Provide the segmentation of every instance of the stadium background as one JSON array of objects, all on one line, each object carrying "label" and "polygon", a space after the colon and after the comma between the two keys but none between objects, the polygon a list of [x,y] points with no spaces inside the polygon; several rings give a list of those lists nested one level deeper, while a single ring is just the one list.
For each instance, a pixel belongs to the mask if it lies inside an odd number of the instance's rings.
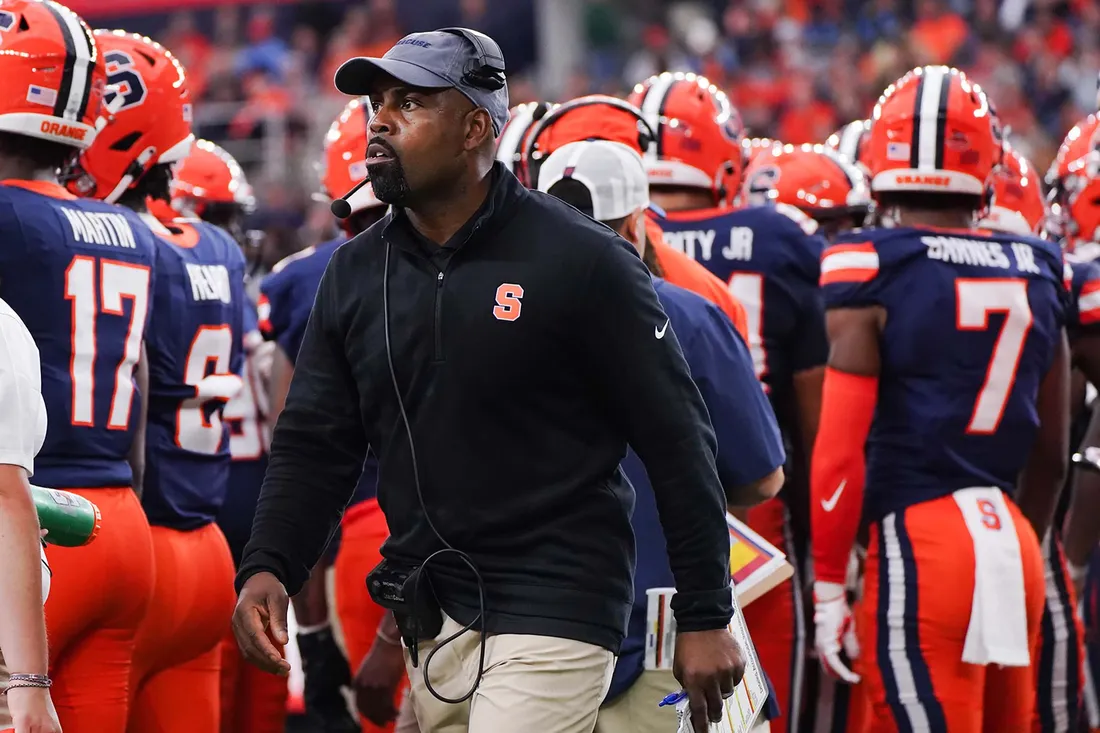
[{"label": "stadium background", "polygon": [[346,101],[331,85],[336,66],[352,55],[380,55],[405,33],[459,24],[486,32],[499,41],[508,62],[512,103],[543,99],[561,101],[590,92],[623,94],[638,80],[661,70],[701,71],[731,94],[751,135],[775,137],[789,143],[820,142],[843,123],[867,116],[880,90],[910,68],[928,62],[960,66],[989,91],[1018,148],[1044,172],[1066,130],[1096,106],[1096,78],[1100,67],[1100,2],[1083,0],[320,0],[264,2],[195,0],[68,0],[95,27],[120,27],[148,34],[171,49],[186,64],[196,105],[196,133],[224,145],[244,166],[258,194],[253,226],[267,232],[262,256],[268,264],[328,236],[333,221],[325,205],[310,201],[318,180],[316,166],[324,132]]},{"label": "stadium background", "polygon": [[[821,142],[844,123],[867,116],[880,90],[914,66],[941,62],[962,68],[988,90],[1018,149],[1045,171],[1067,129],[1097,106],[1096,80],[1100,67],[1100,4],[1094,0],[303,0],[65,0],[95,28],[121,28],[147,34],[173,51],[186,66],[195,103],[196,134],[222,144],[242,163],[256,191],[258,205],[250,227],[264,231],[262,259],[268,267],[290,253],[332,237],[335,225],[327,205],[314,200],[323,134],[347,101],[331,85],[336,66],[353,55],[380,55],[405,33],[457,24],[481,30],[498,40],[508,62],[512,104],[540,99],[559,102],[594,91],[623,96],[635,82],[662,70],[699,71],[726,90],[739,109],[750,135],[771,137],[790,143]],[[301,692],[300,672],[296,666],[291,692]]]}]

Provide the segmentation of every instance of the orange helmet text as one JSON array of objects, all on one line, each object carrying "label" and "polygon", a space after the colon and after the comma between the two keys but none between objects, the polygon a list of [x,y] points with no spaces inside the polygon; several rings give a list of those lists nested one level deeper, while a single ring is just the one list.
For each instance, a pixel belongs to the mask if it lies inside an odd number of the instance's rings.
[{"label": "orange helmet text", "polygon": [[526,187],[533,188],[536,182],[529,179],[527,160],[525,154],[527,144],[538,123],[546,113],[558,105],[545,102],[530,102],[512,107],[508,120],[497,140],[496,159],[502,162]]},{"label": "orange helmet text", "polygon": [[252,188],[238,162],[223,148],[207,140],[197,140],[188,155],[177,168],[170,188],[173,208],[180,213],[201,218],[206,207],[211,204],[226,204],[239,206],[244,213],[251,213],[255,207],[255,199]]},{"label": "orange helmet text", "polygon": [[742,143],[744,130],[740,115],[723,92],[704,77],[693,74],[664,72],[637,85],[627,100],[640,109],[656,136],[655,151],[645,161],[650,184],[708,189],[714,193],[716,204],[725,205],[731,202],[740,186],[743,163]]},{"label": "orange helmet text", "polygon": [[[368,126],[370,107],[366,97],[351,99],[330,127],[325,137],[321,168],[321,194],[314,199],[321,201],[329,201],[344,196],[356,185],[367,177],[366,154],[368,143]],[[359,188],[348,200],[352,214],[371,208],[386,205],[374,196],[370,183]]]},{"label": "orange helmet text", "polygon": [[801,146],[777,145],[755,157],[746,170],[740,200],[749,205],[761,205],[771,202],[783,203],[796,207],[815,219],[834,218],[841,215],[866,214],[871,205],[870,192],[864,173],[833,150],[825,146],[805,144]]},{"label": "orange helmet text", "polygon": [[915,69],[887,88],[874,108],[867,153],[872,192],[924,192],[969,194],[980,196],[984,193],[987,179],[1003,155],[999,125],[981,88],[956,69],[943,66],[927,66]]},{"label": "orange helmet text", "polygon": [[81,155],[78,168],[70,178],[69,187],[75,194],[114,202],[157,164],[176,163],[187,156],[193,143],[191,99],[182,65],[166,48],[146,37],[121,31],[96,30],[95,35],[105,66],[110,87],[104,98],[109,117],[92,146]]},{"label": "orange helmet text", "polygon": [[1006,145],[1002,164],[996,168],[988,180],[987,205],[979,226],[983,228],[1023,235],[1037,234],[1046,220],[1047,212],[1040,178],[1034,166],[1016,150]]},{"label": "orange helmet text", "polygon": [[92,33],[81,18],[64,6],[50,0],[4,0],[0,5],[0,75],[4,79],[0,96],[0,131],[42,139],[83,150],[91,145],[96,137],[96,122],[100,116],[106,80],[102,60]]}]

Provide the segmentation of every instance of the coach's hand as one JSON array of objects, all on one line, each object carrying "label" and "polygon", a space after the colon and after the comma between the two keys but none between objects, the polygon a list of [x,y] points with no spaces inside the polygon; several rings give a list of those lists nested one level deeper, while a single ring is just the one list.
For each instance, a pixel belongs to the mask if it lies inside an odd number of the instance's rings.
[{"label": "coach's hand", "polygon": [[378,636],[357,671],[354,681],[357,708],[363,716],[377,726],[384,727],[397,718],[398,710],[394,701],[406,671],[403,652],[401,646]]},{"label": "coach's hand", "polygon": [[720,722],[723,714],[723,700],[732,694],[735,686],[740,683],[744,673],[744,662],[738,645],[728,629],[677,633],[674,663],[674,675],[688,695],[692,725],[696,733],[707,733],[709,726],[708,722]]},{"label": "coach's hand", "polygon": [[282,676],[289,674],[290,666],[275,645],[285,647],[289,640],[287,629],[287,615],[289,599],[284,586],[272,573],[260,572],[248,579],[242,588],[233,617],[233,630],[241,652],[246,659],[265,671]]}]

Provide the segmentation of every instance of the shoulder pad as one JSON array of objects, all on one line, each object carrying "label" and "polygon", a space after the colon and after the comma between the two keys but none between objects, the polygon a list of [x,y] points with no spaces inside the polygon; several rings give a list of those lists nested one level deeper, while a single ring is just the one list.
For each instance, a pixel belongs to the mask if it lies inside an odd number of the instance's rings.
[{"label": "shoulder pad", "polygon": [[879,269],[879,256],[872,241],[863,243],[839,244],[828,247],[823,253],[821,261],[821,285],[869,282],[877,276]]},{"label": "shoulder pad", "polygon": [[774,205],[776,210],[796,223],[808,237],[816,233],[818,226],[817,222],[798,208],[786,203],[778,202]]}]

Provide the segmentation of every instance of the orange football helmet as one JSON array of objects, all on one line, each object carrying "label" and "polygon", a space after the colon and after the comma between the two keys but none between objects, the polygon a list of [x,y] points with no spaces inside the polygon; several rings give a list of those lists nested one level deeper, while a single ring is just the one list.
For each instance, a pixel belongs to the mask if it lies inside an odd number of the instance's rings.
[{"label": "orange football helmet", "polygon": [[255,199],[252,188],[239,164],[226,150],[214,143],[201,139],[196,141],[189,154],[176,169],[170,188],[173,208],[181,214],[202,218],[207,207],[220,205],[237,206],[245,215],[255,210]]},{"label": "orange football helmet", "polygon": [[1069,251],[1078,251],[1082,245],[1100,245],[1100,150],[1093,150],[1066,166],[1066,174],[1059,180],[1060,190],[1058,210],[1055,225],[1056,233],[1062,235],[1064,247]]},{"label": "orange football helmet", "polygon": [[575,99],[550,109],[528,135],[523,154],[527,168],[526,173],[531,183],[537,184],[538,170],[543,160],[559,148],[569,143],[586,140],[606,140],[623,143],[644,156],[654,151],[656,140],[654,132],[643,116],[640,110],[626,101],[606,95],[589,95]]},{"label": "orange football helmet", "polygon": [[744,138],[741,145],[742,151],[742,158],[746,169],[755,157],[777,145],[783,145],[780,141],[764,137],[758,137],[754,138]]},{"label": "orange football helmet", "polygon": [[913,70],[886,89],[873,110],[867,155],[872,192],[924,192],[984,195],[987,178],[1002,159],[1002,139],[999,124],[983,91],[958,70],[944,66],[925,66]]},{"label": "orange football helmet", "polygon": [[500,161],[528,188],[533,188],[536,182],[530,180],[527,174],[527,161],[524,153],[528,142],[538,123],[556,104],[545,102],[531,102],[511,107],[509,118],[497,140],[496,159]]},{"label": "orange football helmet", "polygon": [[809,145],[793,146],[788,144],[775,146],[756,156],[746,169],[741,194],[741,201],[749,206],[779,203],[795,207],[820,223],[850,221],[852,227],[861,226],[872,206],[869,187],[865,174],[835,151],[823,145]]},{"label": "orange football helmet", "polygon": [[[366,160],[370,106],[365,97],[351,99],[330,127],[325,137],[321,168],[321,192],[314,200],[329,201],[343,196],[367,176]],[[368,182],[347,199],[353,215],[365,210],[386,205],[374,196],[372,188]]]},{"label": "orange football helmet", "polygon": [[105,103],[110,112],[110,117],[97,136],[95,144],[82,154],[75,169],[68,177],[70,190],[77,195],[114,202],[146,174],[154,165],[179,162],[188,155],[194,139],[191,129],[192,106],[184,69],[180,63],[166,48],[146,37],[121,31],[96,30],[94,34],[103,59],[110,88],[105,95]]},{"label": "orange football helmet", "polygon": [[0,131],[33,137],[84,150],[93,143],[107,81],[101,57],[92,33],[82,19],[66,7],[50,0],[4,0],[0,5],[0,70],[6,91],[0,94]]},{"label": "orange football helmet", "polygon": [[716,205],[729,205],[739,189],[744,163],[742,145],[744,130],[740,115],[727,96],[706,78],[692,73],[665,72],[636,85],[627,100],[639,108],[656,135],[655,152],[645,160],[650,184],[707,189],[713,192]]},{"label": "orange football helmet", "polygon": [[1002,164],[995,168],[987,183],[988,188],[987,195],[988,203],[978,227],[993,230],[1025,235],[1036,235],[1047,220],[1047,210],[1040,178],[1034,166],[1016,150],[1006,144]]},{"label": "orange football helmet", "polygon": [[850,163],[866,165],[870,124],[870,120],[857,120],[849,123],[828,137],[825,143],[826,146],[836,151]]},{"label": "orange football helmet", "polygon": [[1047,184],[1054,187],[1069,173],[1069,166],[1093,150],[1100,149],[1100,113],[1090,115],[1078,123],[1068,132],[1058,150],[1055,158],[1047,172],[1046,179]]}]

